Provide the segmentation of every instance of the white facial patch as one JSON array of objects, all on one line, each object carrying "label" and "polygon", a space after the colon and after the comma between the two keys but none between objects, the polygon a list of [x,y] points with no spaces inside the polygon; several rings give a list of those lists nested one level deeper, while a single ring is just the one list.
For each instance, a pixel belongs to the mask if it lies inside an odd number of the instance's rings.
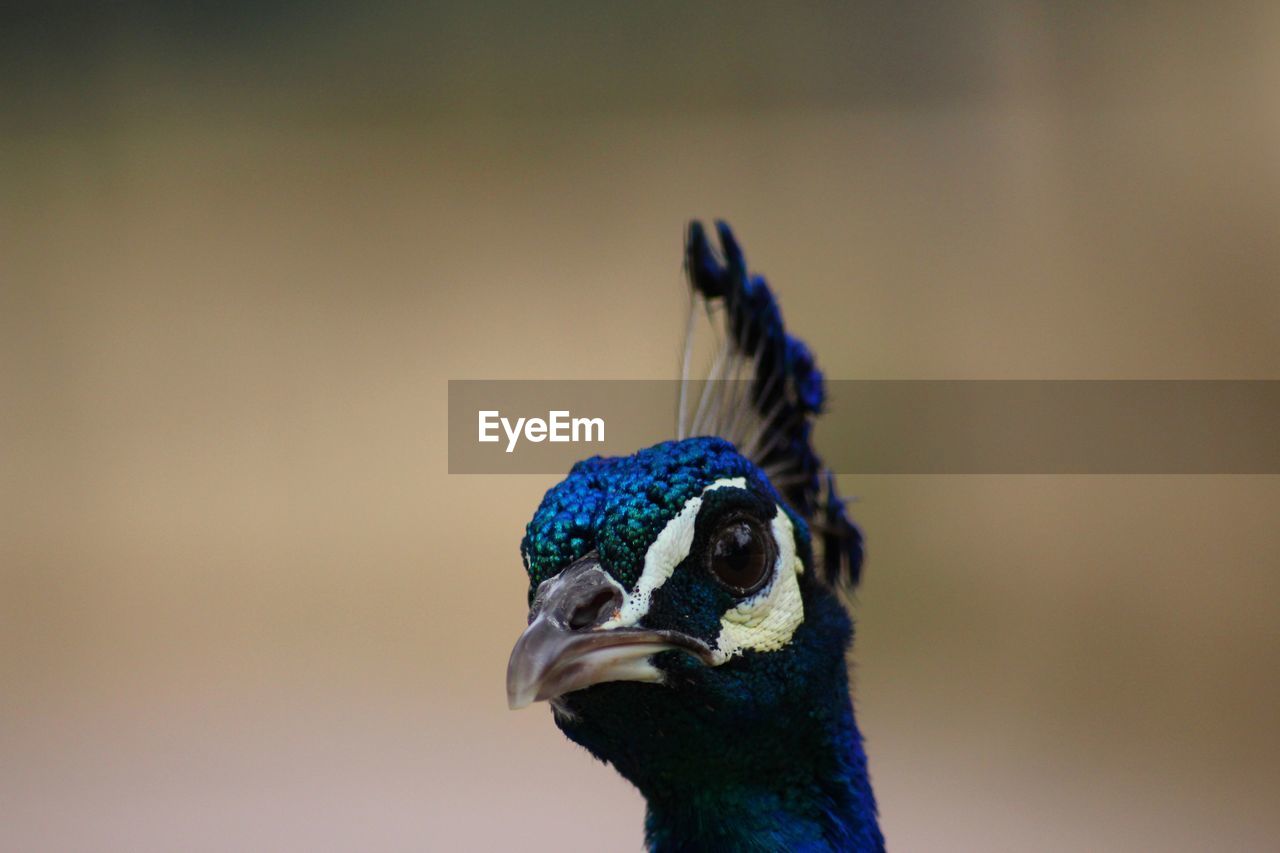
[{"label": "white facial patch", "polygon": [[[779,506],[770,529],[779,553],[769,583],[756,594],[740,602],[722,616],[720,630],[713,653],[716,666],[747,650],[767,652],[780,649],[788,643],[805,616],[798,578],[803,571],[803,564],[796,552],[793,525],[785,511]],[[696,519],[706,493],[719,488],[746,488],[745,477],[718,480],[706,487],[700,495],[690,498],[663,529],[647,551],[640,577],[615,617],[599,627],[603,629],[634,627],[647,614],[654,591],[663,586],[690,553],[694,536]]]},{"label": "white facial patch", "polygon": [[702,495],[719,488],[746,488],[745,477],[719,479],[709,485],[698,495],[687,500],[682,508],[665,526],[646,553],[641,575],[631,592],[625,600],[618,615],[601,625],[603,629],[635,626],[648,610],[652,594],[669,579],[678,565],[688,557],[694,536],[696,519],[702,503]]},{"label": "white facial patch", "polygon": [[803,622],[804,612],[798,577],[803,571],[803,564],[795,550],[793,526],[789,516],[780,507],[772,522],[771,531],[778,549],[778,557],[771,582],[762,590],[725,613],[721,620],[721,630],[713,653],[718,665],[748,649],[765,652],[779,650],[789,642],[797,627]]}]

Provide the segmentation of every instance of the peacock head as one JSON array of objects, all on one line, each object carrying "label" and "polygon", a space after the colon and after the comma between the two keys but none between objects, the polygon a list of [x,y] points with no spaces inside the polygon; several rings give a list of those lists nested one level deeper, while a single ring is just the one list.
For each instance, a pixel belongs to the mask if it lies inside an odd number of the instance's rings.
[{"label": "peacock head", "polygon": [[[732,771],[734,750],[744,758],[740,772],[759,773],[769,747],[785,752],[796,746],[786,730],[801,716],[839,712],[840,703],[825,707],[823,698],[845,695],[844,653],[850,637],[850,623],[831,586],[815,576],[809,526],[781,497],[761,470],[722,438],[694,438],[657,445],[625,458],[592,458],[576,465],[566,479],[549,491],[528,526],[521,550],[530,578],[530,623],[513,651],[507,675],[511,707],[549,699],[559,728],[647,791],[674,780],[697,780],[699,771],[714,764],[719,783]],[[762,749],[740,750],[744,736],[765,742]]]},{"label": "peacock head", "polygon": [[723,439],[699,438],[661,444],[625,458],[592,458],[576,465],[567,478],[547,494],[529,526],[521,550],[531,581],[530,625],[512,658],[509,686],[511,704],[517,708],[537,699],[556,699],[581,688],[610,681],[665,681],[664,669],[651,661],[656,652],[679,652],[666,658],[668,662],[689,658],[706,666],[718,667],[748,651],[775,651],[787,645],[804,616],[799,584],[810,551],[806,524],[788,510],[761,471]]},{"label": "peacock head", "polygon": [[586,459],[547,493],[526,529],[521,551],[529,579],[529,623],[512,652],[506,682],[512,708],[549,699],[560,729],[632,781],[650,799],[683,800],[711,781],[721,791],[794,767],[797,753],[844,755],[815,740],[840,730],[849,709],[845,656],[853,628],[838,591],[857,582],[862,540],[811,445],[810,424],[822,405],[822,379],[806,347],[782,329],[781,316],[763,279],[749,275],[728,227],[719,227],[726,262],[711,251],[701,227],[692,226],[685,260],[696,293],[727,310],[722,363],[741,369],[728,375],[747,384],[711,383],[691,424],[680,423],[681,440],[665,442],[625,457]]}]

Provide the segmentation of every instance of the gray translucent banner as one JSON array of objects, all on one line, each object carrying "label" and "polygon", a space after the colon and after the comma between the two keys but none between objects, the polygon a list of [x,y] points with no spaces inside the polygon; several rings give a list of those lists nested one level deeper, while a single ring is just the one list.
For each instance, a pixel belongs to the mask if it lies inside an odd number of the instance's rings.
[{"label": "gray translucent banner", "polygon": [[[901,380],[829,380],[827,411],[817,422],[817,449],[828,465],[840,474],[1280,474],[1280,381]],[[674,436],[680,383],[668,380],[450,380],[449,385],[449,472],[456,474],[560,474],[578,460],[592,455],[623,455]],[[690,408],[695,408],[701,385],[692,386]]]}]

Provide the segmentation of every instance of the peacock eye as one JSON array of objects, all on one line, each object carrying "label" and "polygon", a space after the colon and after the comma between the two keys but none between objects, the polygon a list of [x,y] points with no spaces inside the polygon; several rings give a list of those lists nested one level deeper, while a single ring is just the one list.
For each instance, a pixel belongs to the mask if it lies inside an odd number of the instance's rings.
[{"label": "peacock eye", "polygon": [[712,538],[707,552],[708,567],[718,581],[740,595],[754,592],[763,586],[768,577],[774,561],[771,540],[756,522],[750,519],[736,518],[724,524],[717,530]]}]

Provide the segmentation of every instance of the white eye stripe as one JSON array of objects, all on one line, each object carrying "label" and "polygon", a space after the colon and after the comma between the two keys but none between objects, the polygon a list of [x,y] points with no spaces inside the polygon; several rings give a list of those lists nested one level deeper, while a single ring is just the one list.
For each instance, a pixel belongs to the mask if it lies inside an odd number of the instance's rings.
[{"label": "white eye stripe", "polygon": [[[804,609],[798,578],[805,568],[796,550],[793,522],[780,505],[769,527],[777,548],[777,557],[770,580],[758,593],[738,603],[721,616],[721,629],[712,652],[717,665],[749,650],[766,652],[781,649],[790,641],[796,629],[804,621]],[[654,591],[661,588],[690,553],[698,514],[706,492],[721,488],[746,489],[745,478],[718,480],[689,500],[667,524],[647,551],[641,575],[631,592],[624,601],[618,616],[601,626],[605,628],[632,627],[648,613]]]},{"label": "white eye stripe", "polygon": [[785,646],[804,619],[804,608],[798,580],[804,566],[796,553],[793,526],[789,516],[780,507],[771,524],[771,531],[778,549],[778,557],[770,583],[756,595],[739,603],[722,616],[721,627],[714,652],[717,665],[746,650],[775,651]]},{"label": "white eye stripe", "polygon": [[618,615],[600,626],[605,629],[634,626],[648,611],[652,594],[672,576],[676,567],[687,558],[692,546],[697,516],[706,493],[719,488],[746,489],[745,477],[719,479],[707,486],[699,495],[687,500],[682,508],[664,527],[646,553],[641,574],[632,591],[625,600]]}]

